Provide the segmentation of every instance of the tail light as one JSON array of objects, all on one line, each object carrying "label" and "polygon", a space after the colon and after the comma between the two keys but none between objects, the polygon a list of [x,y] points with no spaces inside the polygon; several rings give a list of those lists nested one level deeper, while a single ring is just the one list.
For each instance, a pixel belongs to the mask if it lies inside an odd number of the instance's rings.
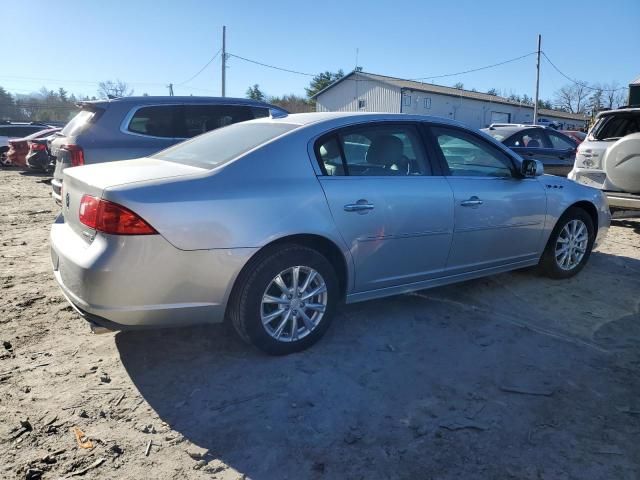
[{"label": "tail light", "polygon": [[29,149],[32,151],[45,151],[46,149],[46,145],[41,143],[33,142],[29,142]]},{"label": "tail light", "polygon": [[81,200],[80,204],[79,217],[80,222],[91,228],[108,234],[119,235],[144,235],[157,234],[157,231],[144,220],[132,211],[118,204],[88,195],[84,195]]},{"label": "tail light", "polygon": [[85,164],[84,158],[84,154],[83,150],[80,146],[73,144],[68,144],[60,147],[63,150],[68,151],[70,156],[71,162],[71,166],[75,167],[76,166],[81,166]]}]

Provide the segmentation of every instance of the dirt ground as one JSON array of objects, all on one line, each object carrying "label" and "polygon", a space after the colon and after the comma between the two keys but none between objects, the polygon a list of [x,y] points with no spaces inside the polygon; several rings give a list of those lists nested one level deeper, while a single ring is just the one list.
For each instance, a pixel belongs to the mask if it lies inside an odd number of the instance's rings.
[{"label": "dirt ground", "polygon": [[392,298],[342,307],[328,335],[309,351],[282,358],[267,357],[240,342],[225,326],[97,335],[67,306],[52,277],[46,237],[56,211],[46,178],[4,170],[0,172],[0,415],[0,478],[24,478],[177,479],[639,479],[640,474],[640,220],[615,221],[608,238],[581,274],[569,281],[550,281],[528,270]]}]

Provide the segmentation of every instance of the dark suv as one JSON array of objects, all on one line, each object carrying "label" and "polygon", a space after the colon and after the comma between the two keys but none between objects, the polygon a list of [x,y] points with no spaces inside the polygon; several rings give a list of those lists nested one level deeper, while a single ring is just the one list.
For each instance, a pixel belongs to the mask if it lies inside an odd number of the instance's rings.
[{"label": "dark suv", "polygon": [[541,126],[523,125],[509,125],[511,126],[490,127],[482,130],[514,151],[524,158],[533,158],[543,163],[545,173],[566,177],[573,167],[575,159],[577,144],[572,138],[553,129]]},{"label": "dark suv", "polygon": [[275,106],[248,99],[209,97],[145,96],[141,97],[126,97],[100,101],[80,102],[81,110],[65,127],[51,143],[51,155],[56,164],[52,186],[54,199],[61,204],[62,173],[65,167],[145,157],[191,137],[231,124],[262,117],[283,115],[287,112]]}]

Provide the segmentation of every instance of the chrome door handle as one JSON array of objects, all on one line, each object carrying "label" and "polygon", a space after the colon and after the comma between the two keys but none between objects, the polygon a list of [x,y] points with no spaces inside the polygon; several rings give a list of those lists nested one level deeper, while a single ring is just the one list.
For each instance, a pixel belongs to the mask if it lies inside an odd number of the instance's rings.
[{"label": "chrome door handle", "polygon": [[354,204],[348,204],[344,205],[344,211],[351,212],[365,212],[371,210],[372,210],[376,207],[373,204],[369,203],[356,203]]},{"label": "chrome door handle", "polygon": [[483,201],[481,200],[476,196],[472,196],[467,200],[462,201],[460,204],[462,206],[466,206],[464,207],[471,206],[478,206],[483,204]]}]

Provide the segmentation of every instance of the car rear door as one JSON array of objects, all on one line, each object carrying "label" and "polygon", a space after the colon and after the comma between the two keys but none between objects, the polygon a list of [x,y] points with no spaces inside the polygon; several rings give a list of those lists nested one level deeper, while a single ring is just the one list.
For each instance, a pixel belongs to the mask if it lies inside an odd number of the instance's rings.
[{"label": "car rear door", "polygon": [[435,175],[422,141],[422,135],[417,124],[372,122],[361,126],[348,128],[321,137],[316,143],[315,152],[323,173],[319,178],[338,229],[350,249],[355,265],[355,293],[364,292],[418,282],[442,275],[451,243],[453,223],[453,194],[450,186],[442,175]]},{"label": "car rear door", "polygon": [[451,126],[435,125],[429,129],[454,195],[454,230],[452,244],[446,268],[449,275],[483,270],[537,259],[541,251],[542,234],[546,215],[546,194],[543,187],[536,178],[522,178],[515,172],[515,164],[507,154],[481,136],[464,129]]}]

